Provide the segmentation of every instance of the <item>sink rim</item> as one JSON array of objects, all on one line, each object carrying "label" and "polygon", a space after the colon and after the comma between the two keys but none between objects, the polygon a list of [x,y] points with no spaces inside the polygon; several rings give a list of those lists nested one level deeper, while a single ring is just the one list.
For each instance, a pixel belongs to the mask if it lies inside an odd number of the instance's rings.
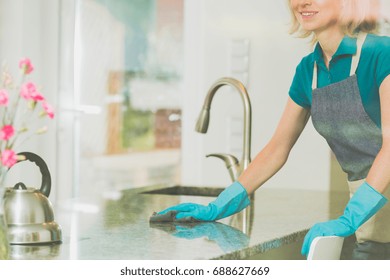
[{"label": "sink rim", "polygon": [[196,196],[217,197],[224,189],[225,188],[216,187],[212,187],[192,186],[174,185],[172,186],[155,189],[142,191],[141,194],[164,195],[173,195],[192,196]]}]

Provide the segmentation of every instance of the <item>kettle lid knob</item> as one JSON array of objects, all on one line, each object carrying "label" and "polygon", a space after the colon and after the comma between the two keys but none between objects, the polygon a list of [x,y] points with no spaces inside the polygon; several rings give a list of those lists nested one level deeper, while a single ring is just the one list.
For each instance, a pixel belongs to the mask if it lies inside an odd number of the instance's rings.
[{"label": "kettle lid knob", "polygon": [[22,190],[20,189],[24,190],[27,190],[27,188],[24,183],[20,182],[16,184],[15,185],[13,188],[15,190]]}]

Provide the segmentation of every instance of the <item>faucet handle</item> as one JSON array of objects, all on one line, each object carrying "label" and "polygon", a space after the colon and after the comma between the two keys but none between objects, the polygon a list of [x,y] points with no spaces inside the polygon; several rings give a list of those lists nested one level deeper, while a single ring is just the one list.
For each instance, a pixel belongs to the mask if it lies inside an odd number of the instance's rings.
[{"label": "faucet handle", "polygon": [[227,168],[229,172],[231,178],[233,182],[238,179],[239,173],[239,163],[238,159],[234,156],[230,154],[216,153],[214,154],[209,154],[205,156],[208,157],[216,157],[221,159],[224,161]]}]

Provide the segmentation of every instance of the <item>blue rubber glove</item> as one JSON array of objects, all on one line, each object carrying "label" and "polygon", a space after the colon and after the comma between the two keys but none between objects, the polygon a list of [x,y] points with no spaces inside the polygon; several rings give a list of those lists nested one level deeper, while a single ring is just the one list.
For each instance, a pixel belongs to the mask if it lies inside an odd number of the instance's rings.
[{"label": "blue rubber glove", "polygon": [[335,236],[346,237],[354,234],[357,229],[377,212],[386,204],[387,200],[384,196],[371,187],[368,183],[364,182],[357,190],[348,203],[345,209],[344,214],[337,219],[328,221],[329,222],[318,223],[313,226],[305,236],[301,252],[301,254],[307,256],[309,252],[310,246],[315,237],[322,236]]},{"label": "blue rubber glove", "polygon": [[195,218],[196,220],[203,221],[212,221],[224,218],[239,212],[248,206],[250,203],[247,193],[245,189],[240,183],[236,181],[222,192],[219,195],[214,201],[210,202],[207,206],[193,203],[185,203],[174,206],[166,209],[157,214],[164,214],[170,211],[177,211],[176,218],[177,220],[181,219],[184,221],[187,219]]}]

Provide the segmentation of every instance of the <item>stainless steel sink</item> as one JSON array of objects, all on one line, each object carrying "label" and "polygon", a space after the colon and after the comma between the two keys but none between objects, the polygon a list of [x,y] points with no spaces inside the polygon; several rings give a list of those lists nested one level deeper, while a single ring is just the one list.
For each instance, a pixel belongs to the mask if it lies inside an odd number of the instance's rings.
[{"label": "stainless steel sink", "polygon": [[140,192],[143,194],[149,194],[170,195],[174,195],[195,196],[199,196],[216,197],[222,192],[224,188],[205,187],[183,186],[175,185],[177,186],[174,186],[163,188],[146,191]]}]

